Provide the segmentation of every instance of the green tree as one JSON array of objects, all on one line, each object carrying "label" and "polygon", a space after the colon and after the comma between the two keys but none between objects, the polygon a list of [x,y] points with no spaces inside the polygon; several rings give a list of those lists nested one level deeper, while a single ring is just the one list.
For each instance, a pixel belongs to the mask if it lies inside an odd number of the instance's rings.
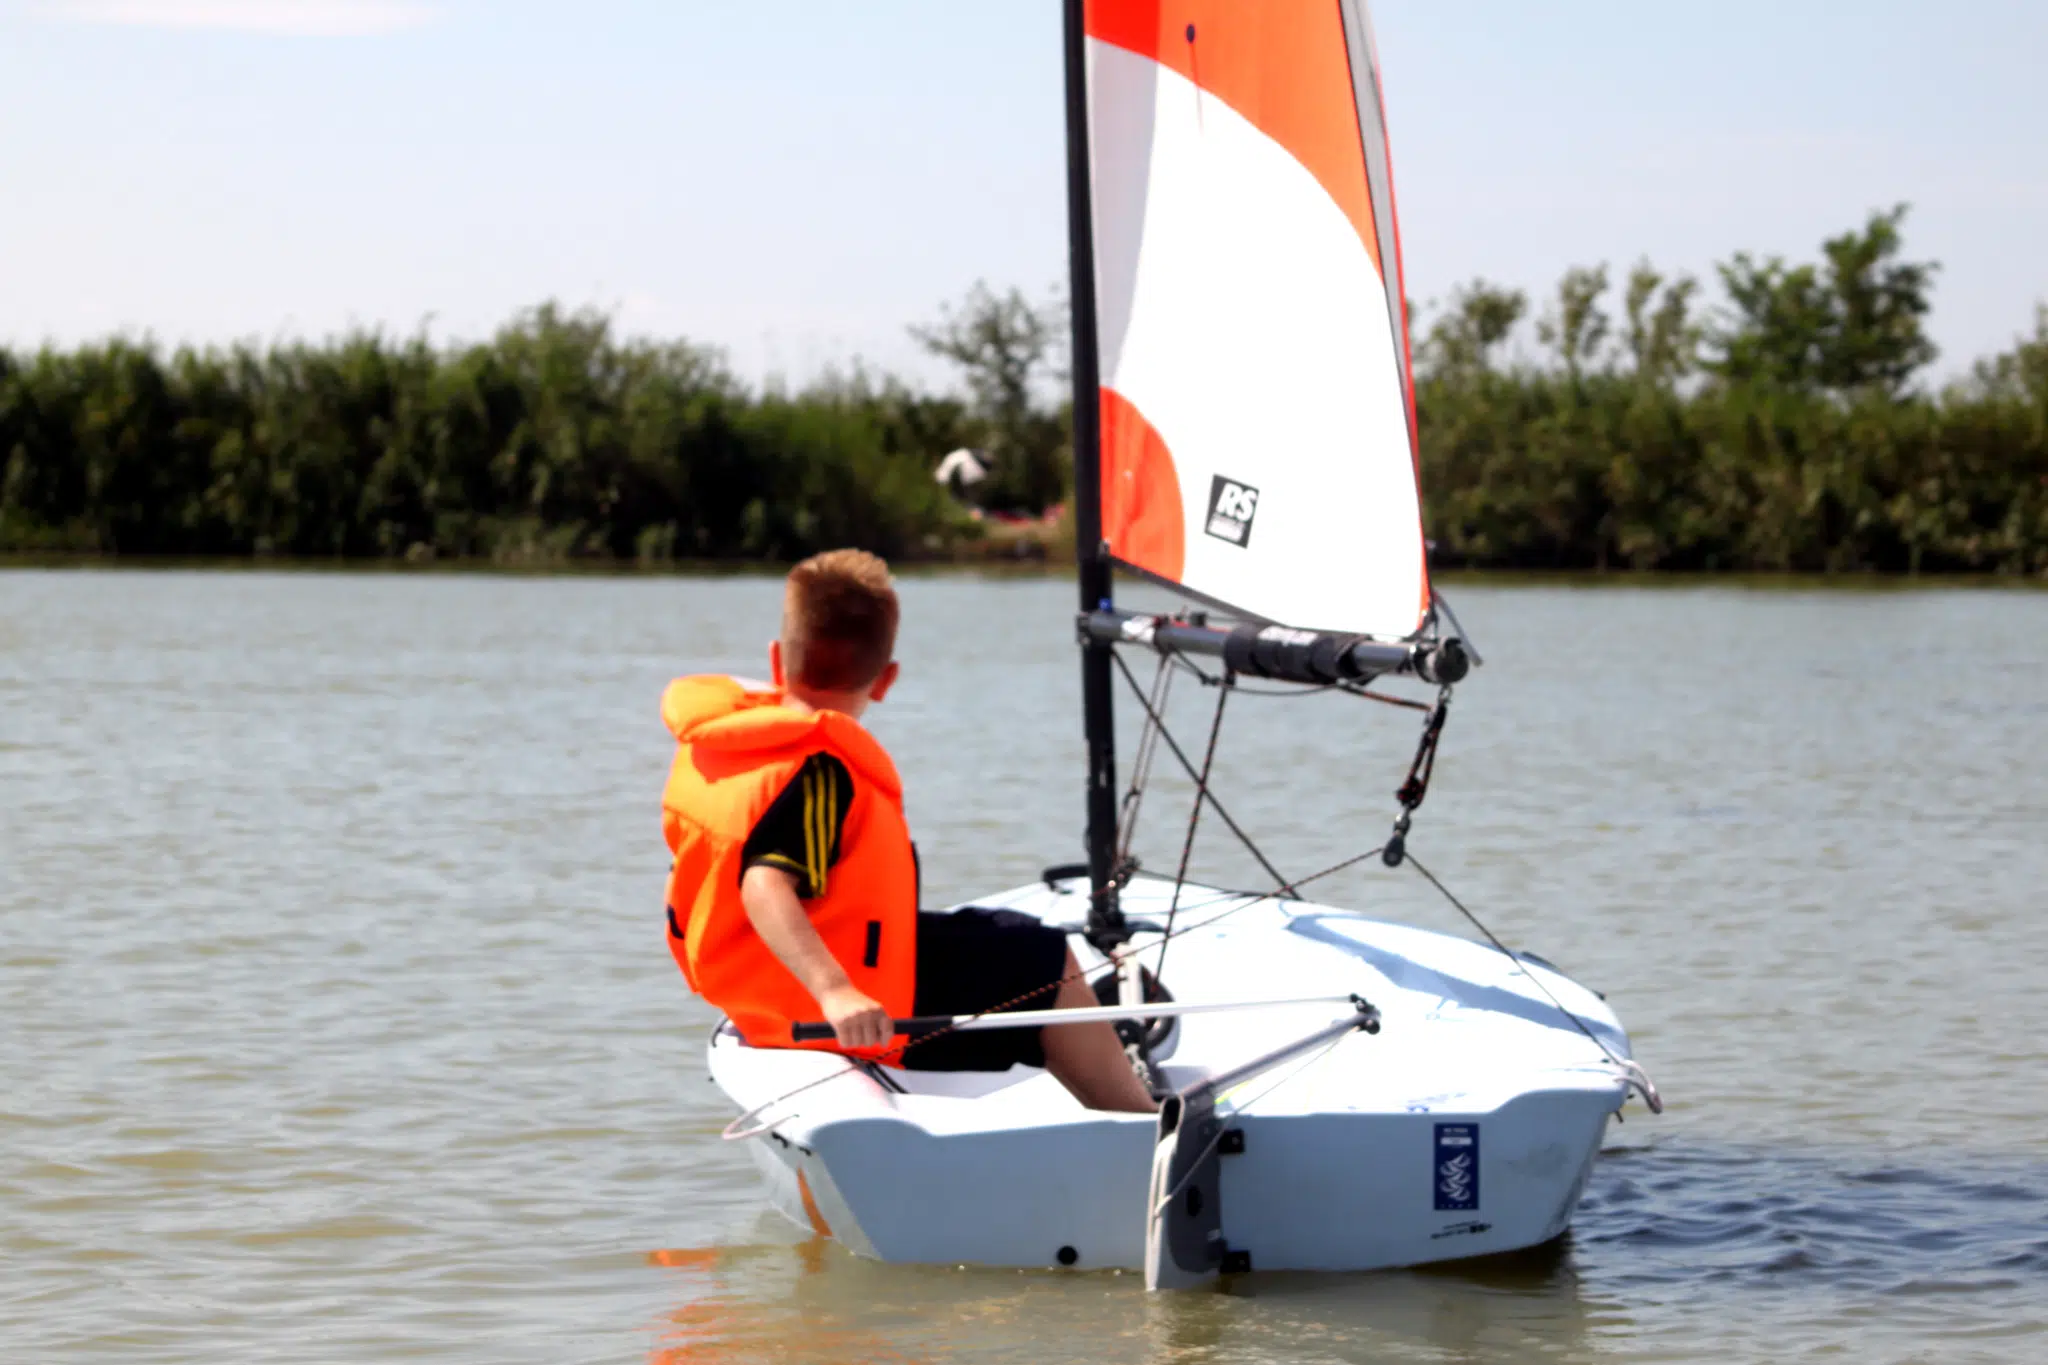
[{"label": "green tree", "polygon": [[1425,369],[1448,376],[1489,371],[1494,367],[1495,354],[1527,311],[1527,296],[1521,291],[1502,288],[1479,278],[1455,291],[1446,310],[1428,328],[1419,358]]},{"label": "green tree", "polygon": [[1788,388],[1844,392],[1867,390],[1896,395],[1937,353],[1923,329],[1936,264],[1899,260],[1903,244],[1900,227],[1908,211],[1905,204],[1871,215],[1864,228],[1826,240],[1821,262],[1789,266],[1781,257],[1757,258],[1741,252],[1718,269],[1730,303],[1724,322],[1710,337],[1714,353],[1709,367],[1727,380],[1771,383]]},{"label": "green tree", "polygon": [[1606,264],[1593,267],[1572,267],[1560,281],[1554,309],[1538,321],[1538,338],[1556,352],[1567,374],[1575,381],[1600,356],[1612,324],[1599,303],[1609,284]]},{"label": "green tree", "polygon": [[1645,260],[1632,267],[1625,293],[1622,343],[1636,378],[1656,386],[1667,385],[1685,377],[1697,367],[1702,331],[1691,315],[1692,302],[1697,291],[1697,281],[1687,275],[1668,281]]},{"label": "green tree", "polygon": [[[457,555],[505,560],[787,558],[848,542],[897,556],[935,551],[970,529],[930,473],[944,451],[974,443],[1011,452],[1001,507],[1043,507],[1065,482],[1066,414],[1042,392],[1058,356],[1057,312],[982,287],[923,334],[969,376],[964,395],[933,396],[859,369],[789,392],[754,393],[730,377],[713,351],[621,336],[603,315],[544,307],[521,314],[486,342],[451,347],[363,332],[319,343],[177,351],[126,341],[0,355],[0,550],[162,554]],[[1931,351],[1919,331],[1933,266],[1900,261],[1896,212],[1828,242],[1813,266],[1735,258],[1715,337],[1704,346],[1696,282],[1637,264],[1610,321],[1603,267],[1570,271],[1536,327],[1544,346],[1531,358],[1502,356],[1528,308],[1523,294],[1478,281],[1456,292],[1419,347],[1416,385],[1426,526],[1442,560],[1499,567],[2048,572],[2048,309],[2011,347],[1935,393],[1909,384]],[[1706,350],[1707,380],[1689,382]]]}]

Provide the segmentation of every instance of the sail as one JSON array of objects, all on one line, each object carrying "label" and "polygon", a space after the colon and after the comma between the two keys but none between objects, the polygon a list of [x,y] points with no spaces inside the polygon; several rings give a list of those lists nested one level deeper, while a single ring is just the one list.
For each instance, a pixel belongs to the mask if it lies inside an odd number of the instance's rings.
[{"label": "sail", "polygon": [[1415,633],[1430,603],[1419,506],[1413,396],[1395,209],[1377,67],[1363,0],[1085,0],[1087,95],[1100,433],[1101,533],[1116,561],[1244,614],[1296,626],[1398,639]]}]

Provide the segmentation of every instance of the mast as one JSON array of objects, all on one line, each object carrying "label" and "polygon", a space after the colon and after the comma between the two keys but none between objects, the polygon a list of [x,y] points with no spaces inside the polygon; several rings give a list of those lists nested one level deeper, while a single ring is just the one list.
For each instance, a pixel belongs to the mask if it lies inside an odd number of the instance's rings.
[{"label": "mast", "polygon": [[[1080,611],[1083,616],[1112,606],[1111,564],[1103,542],[1100,498],[1099,391],[1086,62],[1085,0],[1064,0],[1063,30],[1069,232],[1074,510]],[[1086,844],[1090,884],[1089,939],[1102,948],[1127,938],[1113,883],[1117,820],[1111,643],[1084,634],[1081,645],[1084,730],[1088,755]]]}]

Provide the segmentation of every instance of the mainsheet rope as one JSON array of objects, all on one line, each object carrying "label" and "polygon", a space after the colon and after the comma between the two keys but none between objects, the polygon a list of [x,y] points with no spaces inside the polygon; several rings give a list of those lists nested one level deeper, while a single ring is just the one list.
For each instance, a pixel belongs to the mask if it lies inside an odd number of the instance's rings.
[{"label": "mainsheet rope", "polygon": [[[1542,992],[1552,1005],[1595,1045],[1605,1059],[1637,1085],[1653,1112],[1662,1112],[1661,1099],[1638,1063],[1617,1057],[1477,916],[1405,848],[1411,817],[1426,795],[1452,689],[1443,686],[1434,705],[1373,693],[1361,687],[1329,685],[1357,696],[1429,712],[1415,759],[1396,797],[1402,809],[1388,842],[1292,882],[1284,878],[1208,788],[1226,700],[1236,686],[1234,672],[1215,679],[1184,659],[1179,661],[1206,684],[1220,688],[1203,765],[1198,771],[1168,730],[1161,712],[1169,682],[1164,664],[1149,697],[1119,653],[1110,654],[1148,718],[1144,741],[1163,740],[1195,785],[1195,795],[1167,919],[1160,940],[1155,980],[1162,980],[1167,945],[1182,935],[1203,929],[1243,910],[1276,898],[1299,899],[1299,888],[1378,856],[1390,868],[1407,861]],[[1180,928],[1174,928],[1201,810],[1206,802],[1278,885],[1273,890],[1245,898],[1214,916]],[[957,1030],[961,1024],[1015,1008],[1108,966],[1114,973],[1124,957],[1141,950],[1126,946],[1123,951],[1106,953],[1106,963],[1083,968],[930,1032],[893,1044],[876,1057],[812,1080],[749,1110],[732,1121],[721,1135],[727,1140],[741,1140],[768,1131],[772,1124],[741,1130],[743,1124],[775,1106],[840,1076],[865,1073],[865,1067]],[[1134,770],[1134,783],[1124,802],[1133,819],[1142,793]],[[1149,777],[1153,749],[1147,744],[1142,755],[1142,772]],[[1301,695],[1326,688],[1257,695]]]}]

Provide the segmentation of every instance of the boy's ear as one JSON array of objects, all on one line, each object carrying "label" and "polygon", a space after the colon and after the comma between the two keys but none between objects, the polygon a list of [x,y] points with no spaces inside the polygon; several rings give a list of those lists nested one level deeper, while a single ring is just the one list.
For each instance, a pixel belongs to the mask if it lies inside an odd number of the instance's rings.
[{"label": "boy's ear", "polygon": [[786,690],[787,684],[784,674],[784,667],[780,639],[769,642],[769,657],[772,683],[778,689]]},{"label": "boy's ear", "polygon": [[870,687],[868,695],[870,701],[881,702],[899,676],[899,664],[892,660],[883,670]]}]

